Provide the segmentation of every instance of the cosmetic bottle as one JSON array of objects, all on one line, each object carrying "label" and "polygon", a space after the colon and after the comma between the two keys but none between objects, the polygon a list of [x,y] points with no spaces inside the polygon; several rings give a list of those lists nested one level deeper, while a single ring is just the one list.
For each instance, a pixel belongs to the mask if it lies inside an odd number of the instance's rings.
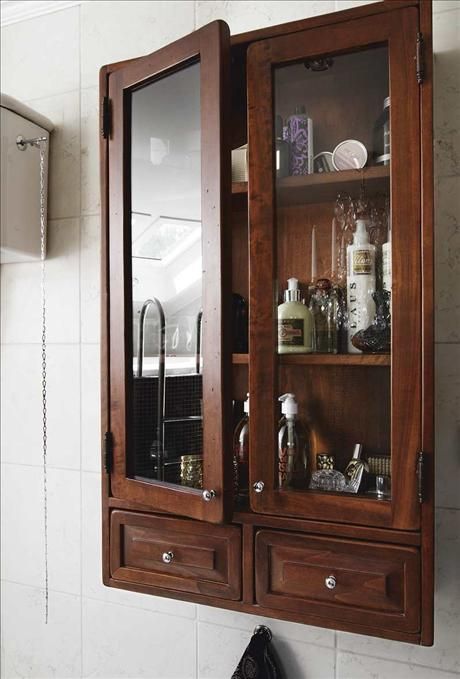
[{"label": "cosmetic bottle", "polygon": [[301,295],[296,277],[288,279],[288,288],[284,294],[284,302],[278,306],[278,353],[311,353],[313,350],[312,342],[313,328],[313,318],[311,312],[301,300]]},{"label": "cosmetic bottle", "polygon": [[278,488],[283,489],[307,489],[309,477],[308,461],[310,457],[309,452],[309,431],[298,418],[298,406],[294,394],[287,393],[278,398],[282,405],[282,417],[279,423],[278,434]]},{"label": "cosmetic bottle", "polygon": [[288,133],[288,138],[290,146],[289,171],[289,175],[303,175],[312,174],[314,170],[313,163],[313,126],[312,119],[307,116],[304,106],[297,106],[294,114],[289,117],[287,121]]},{"label": "cosmetic bottle", "polygon": [[234,477],[235,495],[237,500],[242,500],[248,495],[249,473],[249,393],[244,403],[244,412],[243,416],[235,428],[233,439],[233,455]]},{"label": "cosmetic bottle", "polygon": [[391,241],[391,228],[389,228],[388,233],[388,240],[382,246],[382,277],[383,289],[390,293],[391,293],[392,281],[392,264]]},{"label": "cosmetic bottle", "polygon": [[368,466],[366,462],[361,459],[362,449],[362,444],[357,443],[354,448],[353,456],[346,468],[344,474],[346,482],[345,492],[358,493],[359,489],[363,485],[365,473],[368,473]]},{"label": "cosmetic bottle", "polygon": [[354,232],[353,243],[347,247],[347,298],[348,320],[348,353],[362,353],[352,343],[352,338],[358,331],[366,329],[371,325],[375,317],[376,308],[373,297],[376,287],[375,260],[376,246],[370,243],[365,220],[358,219],[356,223],[356,231]]},{"label": "cosmetic bottle", "polygon": [[277,114],[275,124],[275,154],[276,176],[278,178],[286,177],[289,173],[289,144],[283,137],[283,120],[281,116]]},{"label": "cosmetic bottle", "polygon": [[329,279],[318,279],[315,287],[311,296],[309,307],[313,315],[314,327],[314,351],[317,353],[329,353],[336,354],[338,350],[338,318],[339,306],[337,297]]}]

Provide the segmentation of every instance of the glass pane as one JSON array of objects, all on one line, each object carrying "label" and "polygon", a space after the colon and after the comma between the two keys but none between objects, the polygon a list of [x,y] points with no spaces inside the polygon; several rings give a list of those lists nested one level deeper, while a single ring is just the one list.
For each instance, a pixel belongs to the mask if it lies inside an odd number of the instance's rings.
[{"label": "glass pane", "polygon": [[203,454],[202,441],[202,381],[203,359],[201,352],[202,291],[200,66],[196,63],[133,92],[131,105],[132,127],[131,169],[132,181],[132,305],[133,333],[131,455],[129,461],[129,474],[147,480],[156,480],[193,487],[202,487]]},{"label": "glass pane", "polygon": [[391,366],[390,341],[391,251],[390,218],[390,108],[387,48],[386,44],[362,51],[309,60],[274,68],[275,112],[274,126],[275,147],[274,152],[277,195],[277,259],[278,395],[282,398],[274,468],[275,488],[300,491],[341,492],[348,497],[359,494],[382,500],[389,497],[391,471],[390,376]]}]

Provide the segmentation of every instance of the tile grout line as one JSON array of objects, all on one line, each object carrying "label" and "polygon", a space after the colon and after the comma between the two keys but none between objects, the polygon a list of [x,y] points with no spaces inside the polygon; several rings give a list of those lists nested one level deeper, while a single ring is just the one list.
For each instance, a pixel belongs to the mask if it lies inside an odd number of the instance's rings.
[{"label": "tile grout line", "polygon": [[[385,662],[394,663],[407,667],[409,666],[417,668],[434,670],[443,674],[439,679],[442,679],[442,676],[451,677],[458,677],[456,670],[452,670],[442,669],[434,665],[424,665],[416,662],[400,660],[390,656],[384,657],[376,655],[372,655],[352,650],[340,649],[341,653]],[[404,642],[395,642],[399,644]]]},{"label": "tile grout line", "polygon": [[80,677],[83,677],[83,647],[84,641],[83,618],[84,611],[83,602],[83,485],[82,462],[83,458],[82,449],[83,442],[82,427],[82,408],[83,396],[82,389],[83,385],[82,376],[82,335],[81,331],[82,319],[81,288],[82,211],[82,156],[81,152],[82,144],[82,97],[81,93],[82,49],[81,14],[81,4],[78,7],[78,47],[79,69],[78,96],[79,116],[79,147],[78,151],[79,165],[79,247],[78,274],[78,296],[79,300],[78,307],[79,349],[79,431],[80,453],[80,524],[80,592],[81,596],[80,601]]}]

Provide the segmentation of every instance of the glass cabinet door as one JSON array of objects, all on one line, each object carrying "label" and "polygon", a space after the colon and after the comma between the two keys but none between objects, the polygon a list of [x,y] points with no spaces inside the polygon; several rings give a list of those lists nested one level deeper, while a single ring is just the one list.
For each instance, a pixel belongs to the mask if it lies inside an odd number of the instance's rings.
[{"label": "glass cabinet door", "polygon": [[226,284],[221,270],[223,192],[226,175],[224,169],[228,155],[222,122],[230,36],[226,25],[217,21],[187,37],[110,75],[109,90],[113,113],[113,135],[109,142],[111,419],[115,463],[111,481],[112,495],[163,510],[216,522],[223,521],[225,424],[228,408],[224,400],[222,379],[223,305]]},{"label": "glass cabinet door", "polygon": [[359,524],[414,529],[420,524],[417,491],[417,459],[420,448],[421,399],[420,212],[419,94],[414,61],[418,16],[415,7],[386,13],[378,19],[365,18],[261,42],[248,51],[250,254],[250,401],[251,505],[254,511]]}]

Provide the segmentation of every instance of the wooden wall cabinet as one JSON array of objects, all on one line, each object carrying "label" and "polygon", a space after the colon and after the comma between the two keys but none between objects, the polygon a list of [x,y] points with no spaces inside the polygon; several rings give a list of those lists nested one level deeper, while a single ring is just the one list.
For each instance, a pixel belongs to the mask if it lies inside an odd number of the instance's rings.
[{"label": "wooden wall cabinet", "polygon": [[[427,645],[433,644],[433,229],[431,1],[394,0],[233,36],[219,20],[150,55],[102,68],[100,81],[103,244],[102,263],[103,580],[106,585],[326,627]],[[351,353],[342,334],[337,353],[278,353],[277,307],[288,278],[297,277],[306,296],[316,278],[333,279],[338,296],[346,286],[345,254],[352,237],[350,220],[365,216],[379,251],[391,222],[391,350],[387,353]],[[344,470],[355,443],[362,442],[365,457],[390,457],[392,494],[378,498],[369,484],[358,493],[322,492],[304,486],[279,487],[277,445],[280,394],[293,391],[309,430],[309,471],[315,470],[317,453],[333,454],[337,470]],[[305,173],[292,165],[289,172],[279,170],[277,115],[285,120],[302,104],[313,121],[315,152],[332,151],[342,140],[357,139],[367,148],[368,158],[364,168]],[[249,489],[247,500],[235,500],[231,404],[250,392]],[[232,291],[249,301],[249,353],[235,353],[232,341]],[[231,182],[231,150],[248,143],[248,182]],[[382,160],[378,119],[387,96],[390,102],[390,155]]]}]

